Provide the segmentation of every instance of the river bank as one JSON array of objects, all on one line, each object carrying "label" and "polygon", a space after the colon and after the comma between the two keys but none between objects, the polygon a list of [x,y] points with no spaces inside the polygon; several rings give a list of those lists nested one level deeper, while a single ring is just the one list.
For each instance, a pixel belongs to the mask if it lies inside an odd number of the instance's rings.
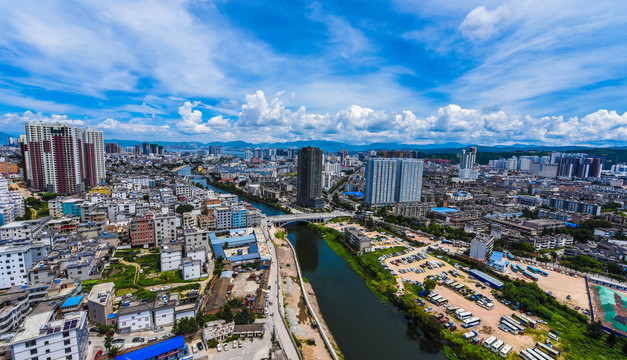
[{"label": "river bank", "polygon": [[324,340],[316,327],[321,327],[339,358],[343,359],[336,342],[331,333],[322,315],[313,288],[305,280],[303,285],[309,304],[315,315],[309,313],[304,300],[304,295],[299,283],[296,259],[292,250],[286,238],[286,232],[273,226],[270,230],[270,235],[277,251],[282,282],[283,296],[287,321],[291,332],[297,340],[304,359],[333,359],[325,346]]}]

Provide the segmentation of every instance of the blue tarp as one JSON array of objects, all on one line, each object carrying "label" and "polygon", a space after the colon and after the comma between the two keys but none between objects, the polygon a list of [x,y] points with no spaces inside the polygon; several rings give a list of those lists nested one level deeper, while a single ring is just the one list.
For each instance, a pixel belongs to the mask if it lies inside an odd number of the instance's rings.
[{"label": "blue tarp", "polygon": [[436,208],[431,208],[431,211],[442,213],[456,212],[460,211],[458,210],[453,208],[443,207],[434,207]]},{"label": "blue tarp", "polygon": [[364,193],[355,191],[356,192],[344,192],[343,194],[347,196],[352,195],[358,198],[363,197],[364,195]]},{"label": "blue tarp", "polygon": [[107,317],[107,320],[111,319],[115,319],[117,317],[117,313],[111,313],[113,314],[109,314]]},{"label": "blue tarp", "polygon": [[173,350],[176,350],[180,348],[185,346],[185,344],[183,336],[176,336],[176,337],[163,341],[123,355],[117,356],[115,360],[145,360],[160,355],[165,354]]},{"label": "blue tarp", "polygon": [[77,296],[75,297],[71,297],[66,300],[61,307],[69,307],[78,305],[81,301],[83,297],[84,296]]}]

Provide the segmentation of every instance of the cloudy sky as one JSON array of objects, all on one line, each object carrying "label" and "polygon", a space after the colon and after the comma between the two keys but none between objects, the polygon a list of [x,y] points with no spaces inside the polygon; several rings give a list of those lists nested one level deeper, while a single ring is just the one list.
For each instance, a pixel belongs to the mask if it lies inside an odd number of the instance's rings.
[{"label": "cloudy sky", "polygon": [[216,141],[241,140],[255,142],[321,139],[360,144],[372,142],[437,143],[453,141],[471,144],[627,145],[627,1],[537,0],[522,1],[426,0],[386,1],[143,1],[36,1],[0,2],[0,132],[21,133],[27,120],[63,121],[102,129],[108,139]]}]

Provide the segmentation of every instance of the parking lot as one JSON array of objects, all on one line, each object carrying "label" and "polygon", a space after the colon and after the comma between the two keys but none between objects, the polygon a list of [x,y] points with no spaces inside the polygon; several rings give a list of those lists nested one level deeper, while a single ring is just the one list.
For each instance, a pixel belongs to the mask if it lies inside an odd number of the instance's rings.
[{"label": "parking lot", "polygon": [[[433,304],[427,300],[423,307],[436,315],[440,314],[442,324],[452,322],[460,333],[474,330],[478,332],[480,338],[485,339],[493,335],[510,345],[517,351],[525,348],[532,347],[535,341],[531,336],[516,335],[499,329],[500,317],[512,315],[514,311],[510,308],[497,300],[491,292],[492,288],[476,280],[471,279],[467,273],[445,261],[425,252],[427,248],[418,248],[401,252],[398,256],[391,256],[383,260],[384,265],[388,267],[390,271],[398,275],[397,281],[401,288],[406,282],[423,283],[426,278],[431,278],[438,282],[435,292],[447,300],[440,305]],[[467,329],[461,327],[462,322],[446,311],[448,307],[452,308],[457,307],[472,313],[472,317],[478,317],[482,320],[480,325]],[[451,284],[456,283],[460,285],[457,290],[445,285],[446,280],[455,280]]]}]

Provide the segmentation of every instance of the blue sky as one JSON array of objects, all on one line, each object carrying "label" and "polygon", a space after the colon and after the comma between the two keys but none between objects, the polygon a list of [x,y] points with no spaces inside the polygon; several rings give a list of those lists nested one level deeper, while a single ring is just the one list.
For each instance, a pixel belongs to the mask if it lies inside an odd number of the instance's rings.
[{"label": "blue sky", "polygon": [[627,2],[617,1],[415,1],[148,1],[127,2],[23,1],[0,4],[0,132],[21,133],[26,120],[61,121],[102,129],[108,139],[216,141],[242,140],[252,142],[322,139],[359,144],[379,141],[428,144],[451,141],[487,145],[520,143],[558,145],[627,145]]}]

